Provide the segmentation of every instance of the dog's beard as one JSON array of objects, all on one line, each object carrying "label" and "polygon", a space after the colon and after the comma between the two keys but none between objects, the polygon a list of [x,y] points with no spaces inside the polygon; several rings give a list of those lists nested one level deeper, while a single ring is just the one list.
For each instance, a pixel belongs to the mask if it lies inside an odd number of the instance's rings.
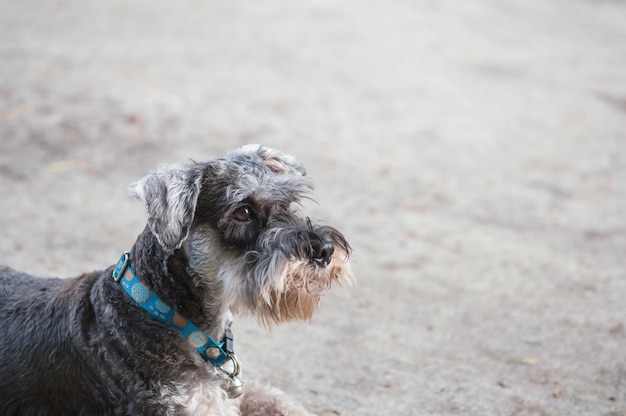
[{"label": "dog's beard", "polygon": [[[310,254],[310,243],[299,234],[290,233],[284,230],[275,229],[263,235],[257,243],[256,250],[250,250],[242,255],[235,255],[234,251],[226,250],[221,252],[214,249],[221,241],[218,234],[205,228],[194,230],[186,247],[190,257],[189,265],[197,274],[196,286],[207,288],[207,297],[204,301],[206,307],[211,309],[253,315],[263,326],[270,327],[274,324],[295,320],[309,320],[319,305],[321,295],[335,282],[343,286],[351,284],[353,280],[350,264],[350,246],[339,232],[329,227],[319,227],[326,240],[333,244],[334,252],[328,264],[319,264],[312,260]],[[222,259],[221,264],[215,261],[217,257]],[[218,287],[208,283],[218,283]]]},{"label": "dog's beard", "polygon": [[332,283],[336,282],[343,286],[352,283],[352,277],[347,253],[337,250],[328,266],[323,267],[306,260],[292,260],[285,262],[283,275],[277,279],[271,279],[263,286],[258,300],[255,305],[253,313],[264,325],[269,326],[273,323],[279,323],[294,320],[309,320],[319,305],[321,294],[331,287]]},{"label": "dog's beard", "polygon": [[321,267],[310,260],[305,260],[277,251],[270,257],[264,257],[256,252],[251,251],[235,265],[231,263],[219,273],[224,289],[224,297],[228,299],[233,312],[253,315],[263,326],[270,327],[274,324],[295,320],[309,320],[319,305],[321,295],[335,282],[343,286],[349,285],[353,282],[348,245],[336,245],[335,251],[329,264]]}]

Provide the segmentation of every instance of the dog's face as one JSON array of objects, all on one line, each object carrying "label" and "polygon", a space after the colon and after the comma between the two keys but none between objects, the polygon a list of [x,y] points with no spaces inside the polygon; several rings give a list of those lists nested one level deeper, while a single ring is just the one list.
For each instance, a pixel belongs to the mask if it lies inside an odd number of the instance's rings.
[{"label": "dog's face", "polygon": [[225,158],[181,166],[165,166],[131,186],[132,193],[145,202],[148,213],[148,224],[164,250],[171,254],[181,249],[187,257],[189,268],[193,271],[195,284],[200,288],[219,282],[222,293],[219,299],[207,299],[206,303],[219,303],[219,307],[255,314],[263,323],[280,322],[295,319],[309,319],[317,306],[321,292],[329,287],[334,280],[344,284],[352,279],[349,265],[350,247],[341,233],[332,227],[317,225],[298,214],[299,203],[312,189],[312,184],[306,179],[304,167],[294,158],[278,151],[250,144],[235,151]]}]

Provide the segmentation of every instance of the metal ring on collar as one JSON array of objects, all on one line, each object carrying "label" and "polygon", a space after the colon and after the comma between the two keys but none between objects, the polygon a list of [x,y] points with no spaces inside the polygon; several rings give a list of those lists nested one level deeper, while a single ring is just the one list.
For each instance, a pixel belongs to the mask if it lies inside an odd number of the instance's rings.
[{"label": "metal ring on collar", "polygon": [[233,368],[232,372],[230,372],[226,370],[222,367],[218,367],[219,369],[225,373],[230,377],[235,377],[239,375],[240,371],[240,367],[239,363],[234,354],[228,354],[228,356],[230,360],[233,364]]}]

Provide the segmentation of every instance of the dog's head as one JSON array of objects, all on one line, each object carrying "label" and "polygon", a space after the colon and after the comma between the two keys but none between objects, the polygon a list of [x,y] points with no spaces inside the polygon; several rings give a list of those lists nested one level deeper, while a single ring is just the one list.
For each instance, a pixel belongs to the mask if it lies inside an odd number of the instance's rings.
[{"label": "dog's head", "polygon": [[349,264],[350,247],[341,233],[332,227],[314,224],[298,213],[299,203],[312,189],[303,166],[293,157],[273,149],[256,145],[247,145],[233,152],[226,157],[207,162],[173,166],[164,166],[131,186],[131,193],[145,203],[148,214],[148,224],[161,246],[169,255],[182,252],[186,257],[195,282],[200,288],[219,280],[222,292],[219,297],[225,306],[240,312],[251,312],[264,323],[310,318],[319,303],[320,294],[334,282],[346,283],[352,280]]}]

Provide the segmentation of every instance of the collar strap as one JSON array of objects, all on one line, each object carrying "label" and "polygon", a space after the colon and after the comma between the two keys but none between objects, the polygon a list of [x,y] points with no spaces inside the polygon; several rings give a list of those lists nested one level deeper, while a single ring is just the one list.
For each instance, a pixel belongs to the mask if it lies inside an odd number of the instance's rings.
[{"label": "collar strap", "polygon": [[155,292],[146,287],[136,276],[130,265],[129,253],[125,251],[112,274],[113,281],[120,282],[122,287],[135,303],[159,321],[177,330],[202,357],[216,367],[220,368],[231,359],[237,373],[238,371],[238,364],[235,358],[233,348],[233,336],[229,327],[225,332],[224,341],[217,342],[195,324],[182,316],[158,297]]}]

